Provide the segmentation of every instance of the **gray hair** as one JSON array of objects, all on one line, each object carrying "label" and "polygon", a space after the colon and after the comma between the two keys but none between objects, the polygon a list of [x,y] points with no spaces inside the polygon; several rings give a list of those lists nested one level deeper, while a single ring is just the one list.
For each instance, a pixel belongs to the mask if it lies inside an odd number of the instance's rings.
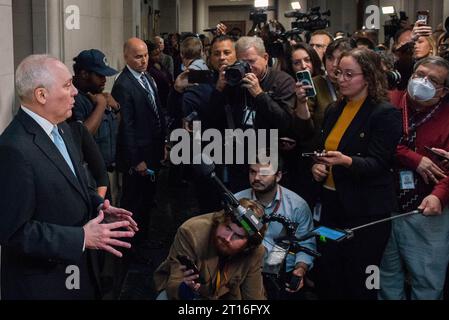
[{"label": "gray hair", "polygon": [[266,52],[266,51],[263,40],[262,39],[258,37],[253,37],[246,36],[239,38],[239,39],[236,43],[236,51],[237,55],[242,52],[246,51],[251,48],[255,49],[258,55],[262,57]]},{"label": "gray hair", "polygon": [[433,65],[441,67],[447,70],[448,74],[445,81],[445,87],[449,87],[449,62],[443,58],[438,56],[430,56],[420,60],[415,64],[414,68],[414,72],[422,65]]},{"label": "gray hair", "polygon": [[30,55],[21,62],[16,70],[15,81],[17,93],[21,101],[32,101],[34,90],[38,88],[50,88],[54,82],[49,66],[49,62],[54,61],[60,61],[57,59],[49,55]]}]

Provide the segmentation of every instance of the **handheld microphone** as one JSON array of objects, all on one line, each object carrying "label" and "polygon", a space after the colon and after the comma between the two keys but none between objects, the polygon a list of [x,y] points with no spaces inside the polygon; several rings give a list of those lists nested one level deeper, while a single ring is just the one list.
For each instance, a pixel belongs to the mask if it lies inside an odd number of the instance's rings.
[{"label": "handheld microphone", "polygon": [[203,32],[210,32],[215,33],[217,30],[216,26],[215,28],[212,28],[204,29]]}]

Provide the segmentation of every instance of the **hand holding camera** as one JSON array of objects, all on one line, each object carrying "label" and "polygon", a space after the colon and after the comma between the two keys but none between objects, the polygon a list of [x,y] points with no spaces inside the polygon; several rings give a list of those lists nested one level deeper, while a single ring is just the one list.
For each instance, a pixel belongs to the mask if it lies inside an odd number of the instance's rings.
[{"label": "hand holding camera", "polygon": [[251,73],[247,73],[243,79],[242,80],[242,87],[247,89],[250,94],[254,97],[256,97],[263,92],[262,88],[261,88],[259,80],[255,74]]}]

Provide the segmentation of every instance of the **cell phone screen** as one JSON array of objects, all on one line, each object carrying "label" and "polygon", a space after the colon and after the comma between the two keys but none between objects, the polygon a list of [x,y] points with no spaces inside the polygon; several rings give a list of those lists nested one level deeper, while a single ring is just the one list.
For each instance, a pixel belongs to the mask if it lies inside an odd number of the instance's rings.
[{"label": "cell phone screen", "polygon": [[322,236],[330,240],[337,241],[339,241],[345,238],[347,235],[346,233],[341,231],[322,226],[319,227],[314,230],[314,231],[317,235]]}]

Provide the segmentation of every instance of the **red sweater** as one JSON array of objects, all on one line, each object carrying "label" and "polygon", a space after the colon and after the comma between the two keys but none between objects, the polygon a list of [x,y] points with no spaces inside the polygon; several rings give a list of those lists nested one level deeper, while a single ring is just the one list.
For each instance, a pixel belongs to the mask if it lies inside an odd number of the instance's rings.
[{"label": "red sweater", "polygon": [[[432,118],[417,128],[417,132],[415,144],[416,150],[409,149],[406,145],[400,144],[397,149],[396,157],[400,165],[409,169],[416,171],[423,157],[426,156],[438,165],[438,159],[425,149],[425,147],[444,149],[449,151],[449,101],[445,101],[438,111],[432,117]],[[434,195],[440,199],[443,207],[449,203],[449,176],[435,185],[429,184],[426,196],[430,194]],[[400,101],[399,106],[401,110],[406,107],[406,93]],[[408,108],[409,118],[417,112],[410,107],[410,102]],[[422,119],[428,113],[424,113],[423,117],[417,119]]]}]

